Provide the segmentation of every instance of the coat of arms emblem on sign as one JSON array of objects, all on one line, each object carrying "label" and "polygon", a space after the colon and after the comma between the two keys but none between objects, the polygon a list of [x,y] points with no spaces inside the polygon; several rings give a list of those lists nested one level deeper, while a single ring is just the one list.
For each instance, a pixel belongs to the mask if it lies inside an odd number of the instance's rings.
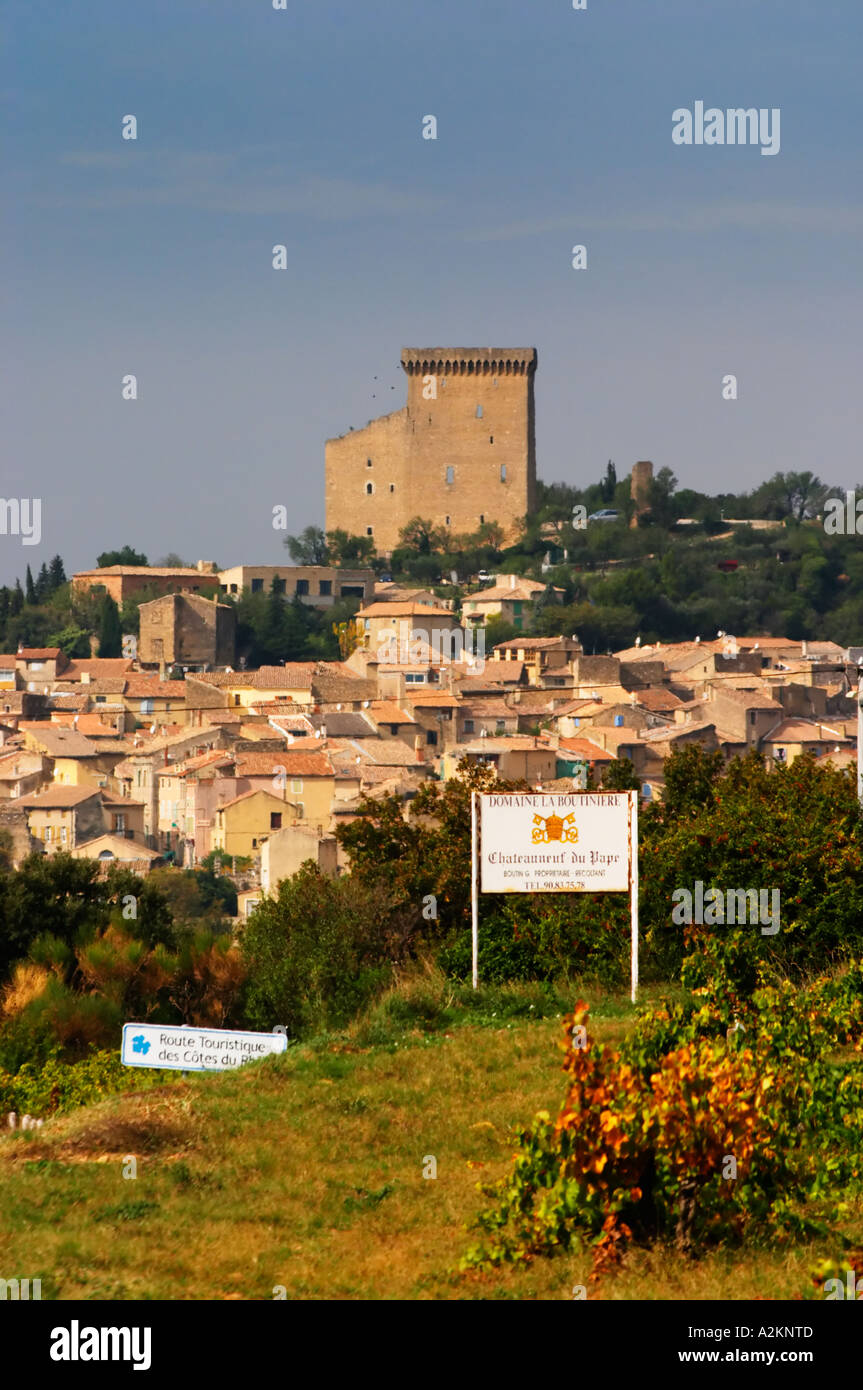
[{"label": "coat of arms emblem on sign", "polygon": [[574,814],[570,813],[564,819],[554,814],[547,817],[537,815],[533,817],[534,827],[532,831],[532,840],[533,844],[560,842],[576,843],[578,839],[578,831],[574,823]]}]

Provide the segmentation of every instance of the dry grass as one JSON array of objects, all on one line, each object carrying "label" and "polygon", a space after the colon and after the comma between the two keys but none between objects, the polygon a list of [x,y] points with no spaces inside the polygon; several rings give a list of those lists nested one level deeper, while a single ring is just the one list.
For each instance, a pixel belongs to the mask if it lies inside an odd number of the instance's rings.
[{"label": "dry grass", "polygon": [[[472,1024],[445,1019],[435,1032],[406,1028],[385,1045],[362,1045],[359,1036],[301,1048],[228,1076],[199,1076],[176,1088],[122,1097],[46,1125],[36,1141],[29,1133],[0,1140],[0,1266],[43,1279],[43,1295],[61,1298],[270,1299],[281,1285],[289,1299],[571,1299],[573,1285],[588,1282],[590,1254],[537,1261],[526,1269],[460,1274],[457,1261],[474,1238],[465,1228],[485,1204],[476,1183],[505,1175],[511,1161],[514,1131],[540,1108],[556,1110],[563,1093],[556,1018],[500,1023],[486,1015]],[[794,1298],[809,1288],[809,1266],[831,1252],[801,1246],[781,1251],[715,1252],[701,1261],[684,1261],[661,1249],[635,1252],[590,1298]],[[609,1039],[623,1028],[628,1006],[619,999],[598,1000],[594,1017],[600,1038]],[[139,1154],[137,1179],[123,1178],[123,1155]],[[437,1179],[422,1177],[427,1156],[437,1159]]]}]

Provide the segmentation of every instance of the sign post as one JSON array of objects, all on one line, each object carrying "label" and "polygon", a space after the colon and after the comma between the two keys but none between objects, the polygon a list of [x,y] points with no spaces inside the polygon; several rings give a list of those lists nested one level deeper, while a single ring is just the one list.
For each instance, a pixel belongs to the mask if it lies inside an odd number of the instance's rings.
[{"label": "sign post", "polygon": [[478,987],[478,827],[477,794],[475,790],[471,792],[471,895],[472,917],[472,986],[475,991]]},{"label": "sign post", "polygon": [[589,892],[628,892],[630,897],[631,932],[631,997],[635,1003],[638,981],[638,935],[637,792],[576,792],[570,793],[472,793],[472,910],[473,984],[478,984],[478,937],[477,860],[481,866],[481,893]]}]

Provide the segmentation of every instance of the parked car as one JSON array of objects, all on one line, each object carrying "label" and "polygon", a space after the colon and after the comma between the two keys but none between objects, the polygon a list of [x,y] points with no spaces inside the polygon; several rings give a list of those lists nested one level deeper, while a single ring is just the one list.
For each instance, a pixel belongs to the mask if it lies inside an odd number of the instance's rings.
[{"label": "parked car", "polygon": [[487,570],[481,569],[478,573],[477,578],[480,583],[485,583],[490,581],[494,578]]},{"label": "parked car", "polygon": [[588,516],[588,521],[614,521],[618,520],[620,515],[619,511],[612,509],[602,509]]}]

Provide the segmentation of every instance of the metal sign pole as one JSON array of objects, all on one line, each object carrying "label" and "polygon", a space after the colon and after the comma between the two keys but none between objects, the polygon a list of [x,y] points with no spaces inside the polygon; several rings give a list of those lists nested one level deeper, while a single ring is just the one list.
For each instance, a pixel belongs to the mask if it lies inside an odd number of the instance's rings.
[{"label": "metal sign pole", "polygon": [[630,902],[631,924],[631,1002],[635,1005],[637,997],[639,964],[638,955],[639,946],[638,917],[638,792],[629,791],[630,817],[629,851],[630,855]]},{"label": "metal sign pole", "polygon": [[478,828],[477,795],[476,791],[472,789],[471,796],[471,898],[472,920],[472,986],[475,991],[478,987]]}]

